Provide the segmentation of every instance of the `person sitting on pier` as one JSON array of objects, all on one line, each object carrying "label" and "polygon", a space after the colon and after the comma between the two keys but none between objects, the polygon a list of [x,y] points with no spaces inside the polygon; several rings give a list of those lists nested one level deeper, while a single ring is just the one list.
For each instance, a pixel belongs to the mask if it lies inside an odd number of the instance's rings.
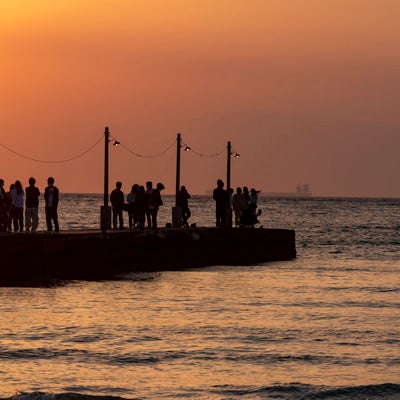
[{"label": "person sitting on pier", "polygon": [[182,208],[182,226],[187,228],[189,227],[188,220],[191,216],[191,212],[188,205],[188,201],[191,197],[187,190],[185,186],[181,186],[179,193],[178,191],[177,206]]},{"label": "person sitting on pier", "polygon": [[123,184],[119,181],[117,182],[116,183],[116,189],[115,189],[111,192],[110,201],[112,206],[113,222],[113,228],[117,230],[117,220],[118,218],[119,225],[119,229],[123,229],[123,213],[124,199],[124,195],[121,189],[122,185]]},{"label": "person sitting on pier", "polygon": [[54,224],[54,231],[59,232],[58,214],[57,211],[59,200],[59,190],[54,184],[54,177],[49,177],[47,181],[49,185],[45,189],[44,197],[45,199],[45,212],[46,218],[47,232],[52,232],[53,228],[53,222]]},{"label": "person sitting on pier", "polygon": [[228,192],[224,188],[224,183],[221,179],[217,179],[217,188],[214,189],[213,194],[213,198],[216,202],[216,227],[224,227],[226,222],[226,215],[228,207]]}]

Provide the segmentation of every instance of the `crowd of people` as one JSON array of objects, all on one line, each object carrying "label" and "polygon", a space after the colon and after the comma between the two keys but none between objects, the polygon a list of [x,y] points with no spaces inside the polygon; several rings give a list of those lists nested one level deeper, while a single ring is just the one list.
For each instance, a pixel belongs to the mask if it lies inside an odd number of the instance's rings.
[{"label": "crowd of people", "polygon": [[111,193],[110,198],[112,209],[112,225],[114,229],[124,229],[123,210],[128,211],[129,229],[132,230],[136,228],[143,230],[147,221],[147,227],[153,229],[157,229],[157,219],[159,208],[163,203],[161,196],[161,191],[165,188],[163,184],[159,182],[154,188],[152,181],[147,181],[145,186],[137,184],[132,185],[131,190],[125,199],[122,189],[122,183],[118,181],[115,188]]},{"label": "crowd of people", "polygon": [[[117,229],[124,229],[123,211],[128,211],[128,222],[130,230],[137,229],[144,230],[146,225],[150,229],[157,229],[157,220],[159,208],[163,205],[161,192],[165,187],[160,181],[154,188],[152,181],[147,181],[145,186],[137,184],[132,185],[130,192],[125,196],[122,190],[122,184],[119,180],[110,195],[110,200],[112,208],[112,228]],[[7,193],[4,188],[5,181],[0,178],[0,232],[36,232],[39,224],[39,207],[40,191],[36,185],[36,178],[30,177],[25,191],[19,179],[11,185]],[[232,212],[233,210],[235,227],[252,227],[259,222],[257,217],[261,214],[261,210],[257,210],[258,191],[253,188],[249,191],[246,186],[237,188],[234,194],[233,189],[225,190],[223,180],[218,179],[217,186],[212,193],[216,206],[216,227],[230,227],[232,223]],[[49,177],[44,193],[46,222],[48,232],[59,232],[59,226],[57,209],[59,200],[59,190],[54,184],[54,178]],[[177,206],[181,208],[182,214],[181,227],[189,227],[188,221],[191,216],[189,205],[190,195],[185,186],[181,186],[177,196]]]},{"label": "crowd of people", "polygon": [[244,186],[243,189],[241,187],[237,187],[235,194],[232,188],[228,190],[224,189],[224,183],[221,179],[217,179],[217,186],[213,192],[213,199],[215,200],[216,208],[216,227],[230,227],[232,222],[232,209],[234,214],[234,221],[235,227],[254,227],[255,224],[259,223],[258,217],[261,213],[260,208],[257,211],[258,191],[253,188],[249,191],[248,187]]},{"label": "crowd of people", "polygon": [[[161,192],[164,188],[163,183],[158,183],[154,189],[152,181],[146,182],[145,186],[134,184],[126,197],[126,203],[122,187],[122,183],[118,181],[114,190],[111,192],[110,199],[112,207],[112,225],[113,229],[124,229],[123,210],[128,212],[129,229],[132,230],[136,228],[140,230],[144,229],[147,222],[147,228],[152,229],[157,229],[157,219],[159,208],[163,203],[161,196]],[[258,191],[253,188],[250,191],[246,186],[237,188],[234,194],[232,189],[228,190],[224,189],[224,184],[222,180],[218,178],[217,185],[213,192],[213,198],[216,204],[216,227],[230,227],[232,220],[232,212],[233,210],[235,227],[253,227],[259,222],[257,217],[261,214],[261,210],[257,209]],[[177,195],[176,204],[181,210],[181,226],[186,228],[190,226],[188,221],[191,216],[191,212],[189,206],[189,200],[191,197],[185,186],[181,186]]]},{"label": "crowd of people", "polygon": [[[4,188],[5,183],[3,179],[0,179],[0,232],[36,232],[39,224],[39,207],[40,191],[36,185],[36,179],[32,177],[28,179],[28,185],[24,191],[21,181],[18,180],[11,184],[7,193]],[[46,222],[48,232],[59,232],[58,214],[57,210],[59,199],[59,190],[54,184],[54,177],[49,177],[47,181],[47,186],[44,193]]]},{"label": "crowd of people", "polygon": [[[161,191],[165,189],[164,185],[160,182],[153,188],[153,181],[147,181],[145,185],[133,184],[130,191],[125,198],[122,188],[122,183],[118,181],[115,188],[111,193],[110,198],[112,209],[112,225],[113,229],[124,229],[124,224],[123,211],[128,211],[128,222],[130,230],[136,229],[143,230],[146,226],[150,229],[157,229],[158,225],[157,219],[159,209],[163,204],[161,196]],[[177,206],[182,209],[181,222],[181,227],[189,227],[188,221],[191,215],[188,201],[191,197],[185,186],[181,186],[177,198]]]}]

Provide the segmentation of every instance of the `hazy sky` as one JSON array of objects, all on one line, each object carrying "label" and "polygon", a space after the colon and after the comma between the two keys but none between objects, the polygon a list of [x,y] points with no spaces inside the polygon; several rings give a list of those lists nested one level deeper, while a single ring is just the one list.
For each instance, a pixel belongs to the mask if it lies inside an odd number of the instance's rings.
[{"label": "hazy sky", "polygon": [[[143,184],[148,179],[164,182],[167,194],[175,191],[176,134],[180,131],[184,143],[190,145],[194,152],[182,152],[181,182],[194,194],[214,187],[218,178],[226,179],[226,146],[229,139],[241,158],[232,158],[232,187],[245,185],[265,191],[294,191],[298,184],[308,183],[316,196],[379,196],[400,197],[400,0],[49,0],[0,0],[0,143],[25,156],[44,161],[61,161],[80,155],[100,140],[87,154],[73,161],[61,163],[42,163],[21,158],[0,146],[0,176],[9,184],[19,178],[26,186],[29,177],[34,176],[43,190],[47,176],[53,175],[62,192],[103,192],[104,145],[101,139],[106,125],[124,147],[110,147],[110,189],[118,178],[126,193],[134,182]],[[134,155],[158,155],[172,145],[167,152],[153,159]]]}]

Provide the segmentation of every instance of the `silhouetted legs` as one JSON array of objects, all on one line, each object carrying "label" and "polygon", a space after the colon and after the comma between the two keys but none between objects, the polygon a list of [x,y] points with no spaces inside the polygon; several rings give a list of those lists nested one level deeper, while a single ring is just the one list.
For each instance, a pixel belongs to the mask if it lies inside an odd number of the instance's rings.
[{"label": "silhouetted legs", "polygon": [[55,207],[46,207],[45,209],[46,219],[47,229],[50,233],[51,232],[53,228],[52,223],[54,223],[54,228],[55,232],[59,232],[59,228],[58,217],[57,208]]},{"label": "silhouetted legs", "polygon": [[113,208],[113,228],[116,229],[117,229],[117,222],[119,222],[119,228],[122,229],[123,229],[123,212],[122,208]]}]

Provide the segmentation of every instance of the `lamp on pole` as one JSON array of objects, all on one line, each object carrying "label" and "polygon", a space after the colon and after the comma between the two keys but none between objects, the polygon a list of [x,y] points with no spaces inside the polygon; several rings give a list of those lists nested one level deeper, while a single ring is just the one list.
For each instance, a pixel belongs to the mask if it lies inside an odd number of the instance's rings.
[{"label": "lamp on pole", "polygon": [[181,135],[179,132],[177,135],[177,141],[176,164],[176,179],[175,202],[175,207],[172,208],[172,226],[176,228],[177,227],[181,227],[182,225],[182,207],[178,206],[178,200],[180,188],[180,164],[181,146],[182,148],[181,141]]},{"label": "lamp on pole", "polygon": [[109,167],[109,145],[110,137],[109,128],[105,126],[105,130],[104,134],[105,138],[104,144],[105,142],[104,153],[104,203],[101,209],[100,221],[101,229],[103,232],[108,229],[111,229],[111,208],[108,204],[108,189]]}]

